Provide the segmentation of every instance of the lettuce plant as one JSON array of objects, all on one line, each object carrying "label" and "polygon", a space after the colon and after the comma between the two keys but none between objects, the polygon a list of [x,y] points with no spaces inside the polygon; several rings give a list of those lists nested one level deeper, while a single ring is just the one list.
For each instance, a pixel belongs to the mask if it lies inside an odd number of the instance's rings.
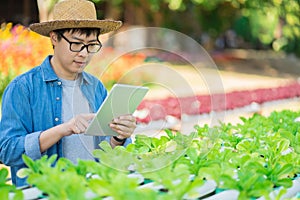
[{"label": "lettuce plant", "polygon": [[[6,168],[2,168],[1,170],[0,168],[0,199],[6,200],[10,199],[17,200],[22,200],[23,198],[23,194],[21,190],[15,189],[17,188],[13,185],[6,183],[7,181],[8,174],[8,170]],[[10,197],[11,195],[13,196],[12,198]]]},{"label": "lettuce plant", "polygon": [[[51,199],[63,198],[68,199],[98,199],[109,197],[116,199],[181,199],[189,197],[197,198],[197,189],[207,181],[212,180],[216,183],[218,188],[223,190],[234,189],[239,191],[239,199],[250,199],[262,197],[269,199],[268,195],[277,187],[283,187],[278,196],[283,195],[287,188],[291,188],[293,178],[298,176],[300,172],[299,133],[300,123],[295,120],[300,113],[283,111],[272,113],[269,118],[255,114],[250,119],[242,118],[242,123],[235,125],[222,123],[218,126],[212,127],[196,125],[194,134],[186,135],[166,130],[166,134],[157,139],[138,134],[134,143],[127,146],[112,148],[106,141],[100,144],[101,150],[94,150],[94,155],[100,162],[79,160],[76,166],[63,157],[56,161],[56,155],[49,158],[43,157],[39,160],[33,161],[24,155],[23,159],[28,168],[22,169],[17,175],[28,176],[28,182],[43,191]],[[133,172],[141,174],[145,180],[149,180],[155,185],[160,185],[161,190],[149,187],[141,187],[147,185],[146,181],[142,183],[135,178],[129,178],[129,174]]]},{"label": "lettuce plant", "polygon": [[78,175],[76,168],[76,166],[72,164],[72,162],[64,158],[60,158],[55,165],[56,157],[58,156],[54,155],[49,158],[49,160],[47,156],[43,156],[41,159],[34,161],[27,156],[23,155],[23,159],[25,163],[28,167],[18,172],[18,176],[23,177],[28,176],[27,181],[30,184],[36,186],[40,190],[44,192],[50,199],[75,199],[73,200],[85,199],[85,195],[88,190],[86,186],[87,182],[84,176]]}]

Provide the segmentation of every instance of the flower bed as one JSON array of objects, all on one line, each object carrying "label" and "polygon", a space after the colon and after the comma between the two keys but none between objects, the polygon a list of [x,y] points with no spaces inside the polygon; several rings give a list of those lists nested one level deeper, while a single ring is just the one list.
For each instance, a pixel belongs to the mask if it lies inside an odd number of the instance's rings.
[{"label": "flower bed", "polygon": [[3,75],[7,75],[10,73],[17,75],[41,63],[45,56],[52,52],[52,47],[50,42],[48,39],[28,30],[27,28],[21,25],[17,25],[13,26],[11,22],[7,24],[2,24],[0,31],[0,48],[1,52],[0,57],[0,71]]},{"label": "flower bed", "polygon": [[52,47],[49,41],[44,37],[42,37],[35,33],[29,31],[26,27],[19,25],[12,26],[12,23],[1,24],[0,35],[0,92],[0,100],[4,90],[10,81],[17,75],[41,63],[45,56],[52,51]]},{"label": "flower bed", "polygon": [[[200,95],[188,97],[182,97],[178,98],[174,97],[169,97],[164,99],[152,100],[145,100],[139,105],[137,114],[138,122],[143,123],[149,123],[150,121],[161,120],[165,120],[167,116],[172,116],[181,119],[182,115],[197,115],[207,113],[214,111],[218,111],[231,110],[249,105],[252,103],[260,104],[271,101],[284,99],[288,99],[300,96],[300,84],[297,82],[275,88],[269,88],[259,89],[240,91],[235,91],[224,94]],[[140,116],[139,113],[144,113]]]},{"label": "flower bed", "polygon": [[22,176],[28,175],[28,182],[36,187],[22,191],[26,195],[33,194],[40,195],[39,198],[60,199],[92,199],[97,198],[112,199],[198,199],[275,199],[281,197],[285,199],[295,197],[300,190],[298,176],[300,172],[300,125],[299,120],[300,112],[285,111],[273,112],[270,116],[266,117],[257,114],[247,119],[242,118],[243,123],[235,125],[229,124],[221,124],[215,127],[201,126],[195,126],[195,132],[188,135],[184,135],[166,130],[166,135],[159,138],[153,138],[142,135],[136,136],[136,142],[125,147],[119,147],[112,149],[108,143],[103,141],[100,145],[103,150],[94,150],[94,156],[100,159],[101,163],[79,160],[78,165],[74,165],[64,157],[60,159],[53,165],[57,156],[43,157],[39,160],[33,161],[25,156],[23,158],[28,167],[17,173]]}]

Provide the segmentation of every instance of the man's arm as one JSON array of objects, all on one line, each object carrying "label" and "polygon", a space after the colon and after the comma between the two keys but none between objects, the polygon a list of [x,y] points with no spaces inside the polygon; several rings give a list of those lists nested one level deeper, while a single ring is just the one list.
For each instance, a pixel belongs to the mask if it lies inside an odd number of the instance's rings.
[{"label": "man's arm", "polygon": [[39,137],[40,131],[32,132],[32,115],[29,97],[29,93],[24,83],[13,81],[6,89],[2,97],[2,117],[0,123],[0,160],[5,164],[9,166],[15,166],[23,164],[22,155],[25,153],[31,157],[35,159],[40,156],[38,142],[37,138]]},{"label": "man's arm", "polygon": [[65,136],[68,136],[72,134],[79,134],[84,133],[87,127],[88,127],[89,121],[90,120],[96,115],[94,114],[81,114],[76,116],[67,122],[56,126],[42,132],[41,132],[39,140],[40,144],[40,149],[41,153],[45,151],[60,140],[62,138]]}]

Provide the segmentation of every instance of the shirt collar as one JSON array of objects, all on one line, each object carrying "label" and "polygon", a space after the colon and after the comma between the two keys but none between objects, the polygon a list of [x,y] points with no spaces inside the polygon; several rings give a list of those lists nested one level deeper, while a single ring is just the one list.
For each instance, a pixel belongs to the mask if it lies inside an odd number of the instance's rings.
[{"label": "shirt collar", "polygon": [[45,82],[58,80],[58,77],[51,66],[50,59],[53,57],[50,55],[46,57],[46,58],[41,65],[43,81],[45,81]]},{"label": "shirt collar", "polygon": [[[55,81],[59,79],[59,78],[54,71],[51,65],[50,61],[52,57],[52,55],[48,55],[41,65],[42,71],[43,81],[47,82],[51,81]],[[92,80],[91,79],[86,73],[87,72],[82,72],[82,82],[85,83],[90,84]]]},{"label": "shirt collar", "polygon": [[82,83],[87,84],[91,84],[92,82],[92,81],[91,77],[87,75],[87,73],[83,71],[82,74]]}]

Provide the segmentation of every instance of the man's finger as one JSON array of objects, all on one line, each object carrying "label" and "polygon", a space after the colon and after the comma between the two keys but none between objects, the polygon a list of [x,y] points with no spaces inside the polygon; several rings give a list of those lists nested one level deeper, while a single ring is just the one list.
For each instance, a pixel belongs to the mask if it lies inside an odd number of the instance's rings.
[{"label": "man's finger", "polygon": [[81,115],[87,120],[89,120],[94,118],[96,114],[94,113],[90,113],[88,114]]}]

